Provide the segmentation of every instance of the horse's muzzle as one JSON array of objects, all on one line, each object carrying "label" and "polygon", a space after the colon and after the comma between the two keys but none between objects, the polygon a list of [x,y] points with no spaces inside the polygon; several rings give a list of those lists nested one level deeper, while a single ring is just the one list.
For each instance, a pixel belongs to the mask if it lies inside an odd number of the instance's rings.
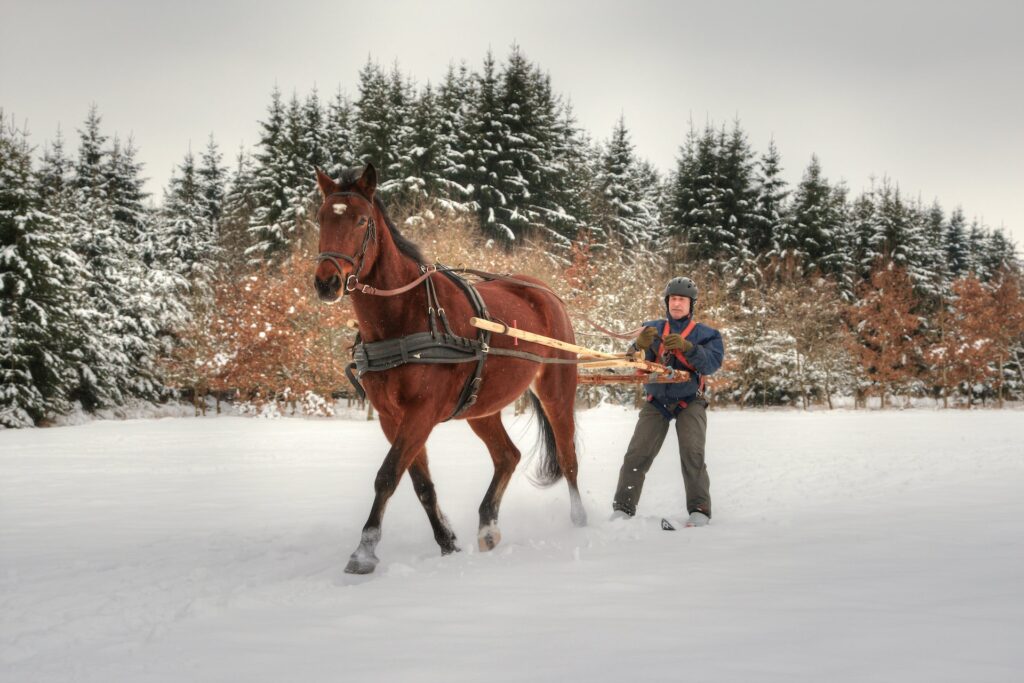
[{"label": "horse's muzzle", "polygon": [[318,277],[314,277],[314,285],[320,300],[326,302],[335,302],[345,293],[340,276],[336,273],[334,273],[325,280]]}]

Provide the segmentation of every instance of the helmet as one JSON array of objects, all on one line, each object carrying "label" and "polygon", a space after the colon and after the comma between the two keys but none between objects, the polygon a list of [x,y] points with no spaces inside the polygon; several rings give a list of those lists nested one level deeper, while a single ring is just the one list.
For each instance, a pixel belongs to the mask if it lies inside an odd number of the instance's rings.
[{"label": "helmet", "polygon": [[684,277],[676,277],[669,281],[664,290],[663,297],[666,301],[669,296],[674,295],[688,297],[695,303],[698,297],[698,289],[695,283],[690,278]]}]

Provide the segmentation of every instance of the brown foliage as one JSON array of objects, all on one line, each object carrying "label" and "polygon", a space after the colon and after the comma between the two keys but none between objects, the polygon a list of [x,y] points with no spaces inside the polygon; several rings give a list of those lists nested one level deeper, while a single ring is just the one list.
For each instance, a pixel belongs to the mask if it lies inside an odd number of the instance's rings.
[{"label": "brown foliage", "polygon": [[862,284],[858,291],[859,301],[846,309],[845,314],[853,333],[850,349],[870,383],[869,392],[876,391],[880,396],[884,408],[887,396],[906,388],[915,377],[922,352],[921,321],[914,311],[918,303],[910,280],[904,269],[889,263],[876,268],[872,273],[870,281]]}]

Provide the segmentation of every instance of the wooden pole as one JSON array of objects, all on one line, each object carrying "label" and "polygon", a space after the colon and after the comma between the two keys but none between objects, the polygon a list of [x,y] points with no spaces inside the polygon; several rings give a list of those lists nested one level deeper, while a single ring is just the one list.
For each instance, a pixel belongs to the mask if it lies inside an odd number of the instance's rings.
[{"label": "wooden pole", "polygon": [[662,365],[626,354],[611,354],[580,346],[563,341],[476,317],[472,317],[469,322],[475,327],[576,354],[581,360],[578,367],[593,369],[616,367],[623,367],[640,369],[648,372],[674,376],[681,375],[690,376],[684,371],[673,370]]},{"label": "wooden pole", "polygon": [[616,360],[625,358],[624,354],[614,354],[606,353],[573,344],[541,335],[510,327],[503,324],[483,319],[472,317],[469,322],[475,327],[502,334],[527,341],[585,356],[589,358]]},{"label": "wooden pole", "polygon": [[588,373],[579,373],[577,382],[582,385],[599,384],[616,384],[681,383],[689,381],[689,372],[678,372],[672,376],[657,373],[641,374]]}]

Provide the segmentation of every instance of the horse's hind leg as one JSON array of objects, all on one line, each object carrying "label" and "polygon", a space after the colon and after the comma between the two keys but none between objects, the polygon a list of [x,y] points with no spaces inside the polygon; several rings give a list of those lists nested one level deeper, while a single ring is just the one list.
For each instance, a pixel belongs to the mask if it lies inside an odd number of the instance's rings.
[{"label": "horse's hind leg", "polygon": [[575,365],[547,365],[539,372],[534,384],[534,389],[554,434],[559,465],[569,487],[571,510],[571,519],[576,526],[586,526],[587,516],[577,484],[578,464],[575,442],[575,392],[577,381]]},{"label": "horse's hind leg", "polygon": [[447,519],[440,509],[438,504],[434,485],[429,470],[426,450],[422,449],[410,466],[409,472],[417,496],[423,506],[432,527],[435,539],[439,545],[444,556],[460,550],[457,544],[456,537]]},{"label": "horse's hind leg", "polygon": [[470,427],[483,441],[487,447],[494,465],[494,476],[479,508],[480,520],[478,535],[478,543],[481,551],[490,551],[500,542],[501,536],[497,522],[500,503],[509,481],[522,455],[510,438],[502,422],[500,412],[487,416],[468,420]]}]

